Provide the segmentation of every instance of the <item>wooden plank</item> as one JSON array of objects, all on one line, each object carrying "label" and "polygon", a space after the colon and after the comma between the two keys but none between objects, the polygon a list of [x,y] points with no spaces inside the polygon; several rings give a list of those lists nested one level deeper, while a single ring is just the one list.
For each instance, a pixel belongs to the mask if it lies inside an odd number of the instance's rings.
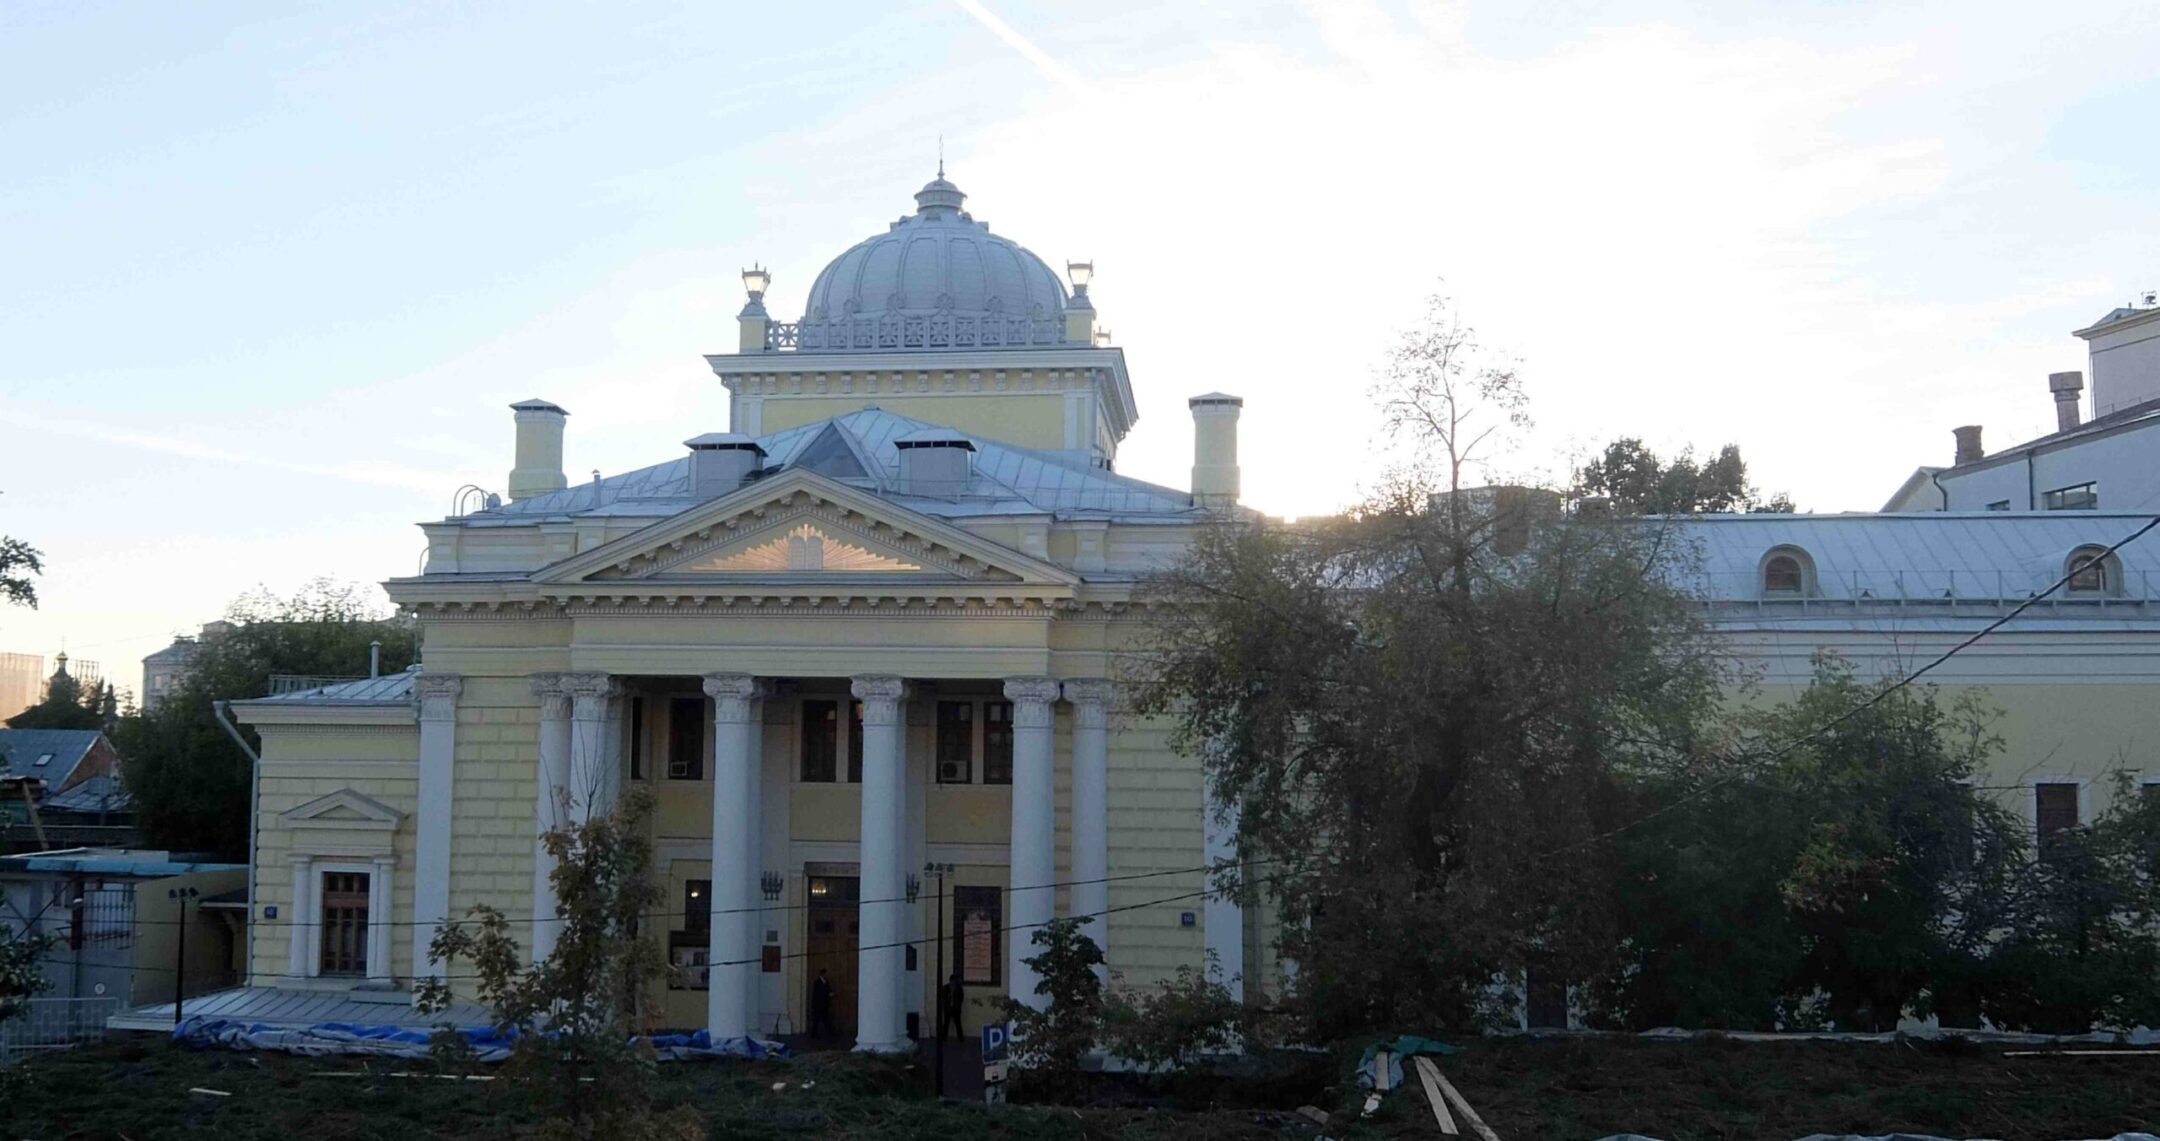
[{"label": "wooden plank", "polygon": [[1382,1050],[1377,1052],[1375,1059],[1375,1089],[1383,1093],[1391,1090],[1392,1055],[1390,1051]]},{"label": "wooden plank", "polygon": [[1500,1141],[1497,1135],[1489,1128],[1469,1105],[1456,1088],[1435,1067],[1434,1075],[1446,1097],[1453,1105],[1482,1141]]},{"label": "wooden plank", "polygon": [[1439,1087],[1437,1067],[1430,1058],[1421,1055],[1413,1058],[1413,1066],[1418,1075],[1424,1092],[1433,1110],[1440,1132],[1448,1136],[1459,1136],[1459,1131],[1446,1106],[1445,1096]]}]

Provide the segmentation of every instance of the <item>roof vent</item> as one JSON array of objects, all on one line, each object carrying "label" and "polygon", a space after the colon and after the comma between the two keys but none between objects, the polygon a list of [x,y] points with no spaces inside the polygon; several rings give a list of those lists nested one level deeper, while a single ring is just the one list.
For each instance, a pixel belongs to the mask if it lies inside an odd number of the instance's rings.
[{"label": "roof vent", "polygon": [[942,498],[954,498],[964,494],[970,481],[974,444],[966,435],[950,429],[932,428],[904,435],[894,441],[899,454],[900,490],[903,494]]},{"label": "roof vent", "polygon": [[2081,371],[2052,372],[2049,376],[2049,388],[2055,401],[2058,413],[2058,431],[2068,431],[2080,426],[2080,402],[2084,385],[2084,377]]},{"label": "roof vent", "polygon": [[1977,425],[1969,425],[1953,428],[1953,434],[1957,444],[1953,463],[1960,465],[1975,462],[1985,457],[1985,452],[1981,441],[1982,427]]},{"label": "roof vent", "polygon": [[754,440],[742,433],[706,433],[685,442],[690,451],[690,494],[701,500],[725,495],[737,489],[760,469],[766,451]]}]

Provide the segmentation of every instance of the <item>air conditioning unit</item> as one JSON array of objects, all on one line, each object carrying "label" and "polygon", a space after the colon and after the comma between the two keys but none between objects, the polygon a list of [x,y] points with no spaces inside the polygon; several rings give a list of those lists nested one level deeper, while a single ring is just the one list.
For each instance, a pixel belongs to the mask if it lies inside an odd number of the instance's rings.
[{"label": "air conditioning unit", "polygon": [[953,761],[942,761],[939,767],[939,778],[941,782],[952,783],[962,783],[966,781],[966,769],[964,763]]}]

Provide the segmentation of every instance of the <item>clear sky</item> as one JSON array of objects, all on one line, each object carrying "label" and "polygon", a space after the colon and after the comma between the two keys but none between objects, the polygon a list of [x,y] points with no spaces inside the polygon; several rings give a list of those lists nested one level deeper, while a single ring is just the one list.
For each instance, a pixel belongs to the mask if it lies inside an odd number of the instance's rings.
[{"label": "clear sky", "polygon": [[445,514],[459,484],[501,488],[512,459],[510,401],[540,395],[571,409],[566,465],[574,480],[673,458],[688,435],[726,427],[726,396],[699,356],[732,347],[743,264],[772,266],[774,314],[791,319],[822,263],[904,212],[944,149],[973,214],[1051,261],[1093,257],[1100,318],[1127,350],[1143,417],[1120,457],[1121,471],[1183,487],[1191,459],[1185,396],[1221,388],[1247,397],[1241,444],[1249,503],[1293,516],[1337,508],[1372,478],[1367,390],[1379,355],[1441,281],[1485,339],[1520,358],[1539,426],[1514,468],[1563,475],[1572,457],[1620,433],[1667,448],[1740,443],[1760,483],[1816,510],[1876,508],[1914,466],[1948,459],[1951,426],[1980,422],[1998,447],[2052,426],[2045,374],[2086,365],[2072,331],[2160,280],[2160,4],[1415,2],[930,0],[888,4],[104,4],[13,0],[0,10],[0,525],[48,555],[41,610],[0,610],[0,651],[73,651],[136,685],[138,660],[257,582],[284,591],[317,574],[371,582],[414,571],[424,544],[413,523]]}]

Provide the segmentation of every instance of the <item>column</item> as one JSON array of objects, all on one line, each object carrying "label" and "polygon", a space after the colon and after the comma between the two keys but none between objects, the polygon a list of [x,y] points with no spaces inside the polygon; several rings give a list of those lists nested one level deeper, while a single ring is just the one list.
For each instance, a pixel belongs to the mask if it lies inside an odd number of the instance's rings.
[{"label": "column", "polygon": [[605,673],[564,674],[561,680],[571,699],[568,774],[570,808],[569,825],[581,825],[595,815],[603,815],[612,808],[616,783],[611,768],[614,758],[611,711],[621,690],[618,681]]},{"label": "column", "polygon": [[[1089,917],[1083,929],[1109,957],[1108,931],[1109,925],[1107,766],[1109,705],[1114,691],[1106,679],[1079,679],[1063,683],[1063,697],[1074,706],[1074,726],[1072,739],[1071,880],[1068,914],[1076,918]],[[1107,985],[1108,961],[1095,969]]]},{"label": "column", "polygon": [[314,937],[319,928],[320,916],[315,913],[315,875],[312,855],[296,854],[291,857],[294,879],[291,905],[286,924],[291,936],[287,974],[295,980],[314,976]]},{"label": "column", "polygon": [[[1213,955],[1221,977],[1235,999],[1244,1000],[1244,927],[1242,905],[1234,895],[1212,891],[1204,899],[1202,912],[1204,948]],[[1235,866],[1239,858],[1238,834],[1239,806],[1233,801],[1223,801],[1213,775],[1214,761],[1212,754],[1205,759],[1206,772],[1203,811],[1203,862],[1211,868]],[[1215,888],[1216,874],[1209,872],[1205,887]]]},{"label": "column", "polygon": [[902,679],[892,676],[854,677],[851,693],[863,703],[863,770],[861,788],[860,892],[863,900],[859,914],[858,1038],[855,1049],[861,1052],[898,1052],[910,1049],[904,1022],[906,901],[905,896],[906,861],[902,702],[906,692]]},{"label": "column", "polygon": [[554,864],[540,836],[568,823],[565,799],[570,778],[571,726],[571,698],[559,674],[535,674],[530,682],[541,706],[536,773],[536,832],[533,867],[534,894],[531,948],[534,961],[544,960],[552,951],[559,933],[555,891],[551,876]]},{"label": "column", "polygon": [[762,682],[746,674],[712,673],[704,676],[703,689],[713,700],[714,729],[711,858],[711,968],[708,995],[708,1029],[713,1043],[755,1034],[761,994],[759,939],[762,856]]},{"label": "column", "polygon": [[1039,977],[1023,960],[1037,954],[1031,937],[1055,916],[1055,852],[1052,712],[1061,689],[1056,681],[1045,677],[1007,679],[1003,693],[1013,704],[1013,767],[1011,791],[1011,837],[1006,944],[1008,991],[1012,998],[1040,1009],[1048,1000],[1035,992]]},{"label": "column", "polygon": [[453,673],[423,673],[417,677],[414,691],[418,714],[419,748],[415,834],[415,873],[412,939],[412,974],[415,980],[440,976],[440,968],[429,963],[429,948],[438,925],[450,918],[450,859],[453,818],[456,705],[462,689],[462,677]]},{"label": "column", "polygon": [[368,982],[380,986],[388,986],[391,980],[392,878],[396,856],[385,853],[372,856],[369,880],[369,914],[365,950]]}]

